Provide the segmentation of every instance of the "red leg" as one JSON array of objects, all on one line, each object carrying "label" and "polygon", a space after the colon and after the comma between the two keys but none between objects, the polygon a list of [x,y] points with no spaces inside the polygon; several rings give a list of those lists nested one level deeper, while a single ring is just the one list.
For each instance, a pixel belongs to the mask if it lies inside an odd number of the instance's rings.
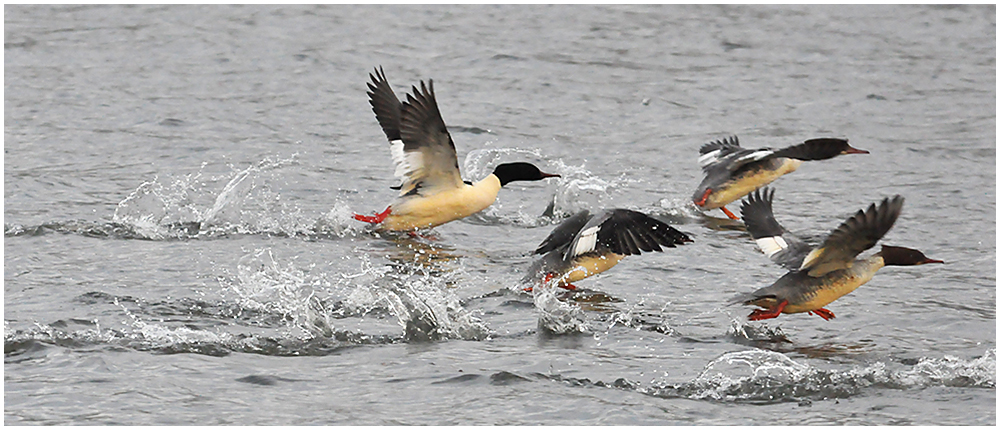
[{"label": "red leg", "polygon": [[[546,273],[542,280],[540,282],[540,286],[548,284],[552,279],[555,275],[551,273]],[[531,292],[533,291],[533,287],[528,287],[523,289],[523,291],[527,292]]]},{"label": "red leg", "polygon": [[737,217],[730,211],[725,207],[724,206],[720,208],[731,220],[739,220],[739,218]]},{"label": "red leg", "polygon": [[[543,278],[540,283],[540,285],[547,285],[555,278],[555,274],[551,273],[547,273]],[[575,290],[578,288],[572,284],[568,284],[560,287],[569,290]],[[528,292],[532,292],[534,288],[530,287],[526,287],[523,291]]]},{"label": "red leg", "polygon": [[748,320],[753,321],[757,321],[765,319],[769,319],[778,317],[782,312],[787,305],[789,301],[784,300],[773,308],[769,309],[756,309],[748,316]]},{"label": "red leg", "polygon": [[810,315],[814,314],[819,316],[825,320],[829,320],[835,318],[834,313],[824,308],[820,308],[809,312]]},{"label": "red leg", "polygon": [[704,205],[712,191],[711,189],[707,189],[703,195],[699,200],[694,202],[697,206],[704,206]]},{"label": "red leg", "polygon": [[383,222],[387,216],[391,213],[391,207],[387,207],[385,211],[381,213],[377,213],[373,216],[367,216],[358,214],[354,214],[353,217],[357,220],[373,224],[377,224]]}]

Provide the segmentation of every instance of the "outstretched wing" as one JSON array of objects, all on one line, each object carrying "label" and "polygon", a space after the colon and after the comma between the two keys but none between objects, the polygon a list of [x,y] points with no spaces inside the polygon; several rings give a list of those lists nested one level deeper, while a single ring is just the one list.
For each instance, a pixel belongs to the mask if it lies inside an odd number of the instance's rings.
[{"label": "outstretched wing", "polygon": [[370,75],[372,82],[367,84],[369,91],[367,92],[371,106],[378,122],[383,130],[390,143],[397,141],[401,142],[400,128],[402,103],[398,99],[392,90],[387,80],[381,66]]},{"label": "outstretched wing", "polygon": [[693,242],[688,235],[675,229],[667,224],[639,212],[625,209],[604,210],[593,216],[580,230],[564,255],[564,260],[569,260],[577,256],[596,251],[600,253],[606,251],[624,255],[639,255],[641,251],[652,252],[662,252],[661,246],[671,247],[688,242]]},{"label": "outstretched wing", "polygon": [[[372,82],[367,84],[369,100],[377,120],[384,132],[390,144],[390,152],[394,166],[394,174],[401,182],[405,182],[408,165],[403,143],[400,132],[402,104],[392,90],[381,67],[378,67],[370,77]],[[398,190],[402,188],[402,184],[391,188]]]},{"label": "outstretched wing", "polygon": [[403,144],[403,161],[397,165],[397,173],[402,172],[404,178],[400,192],[401,196],[416,194],[427,196],[463,186],[459,170],[455,146],[440,113],[433,90],[433,80],[426,85],[421,80],[420,89],[412,87],[412,94],[407,94],[407,100],[402,103],[400,133]]},{"label": "outstretched wing", "polygon": [[732,172],[749,163],[761,160],[770,156],[774,153],[774,150],[769,148],[753,149],[745,149],[739,146],[738,136],[731,136],[727,138],[711,142],[702,146],[699,151],[700,155],[699,159],[699,163],[703,171],[707,174],[714,171],[720,170]]},{"label": "outstretched wing", "polygon": [[582,210],[563,221],[548,235],[534,252],[536,254],[544,254],[569,244],[583,228],[590,218],[590,212],[586,210]]},{"label": "outstretched wing", "polygon": [[748,231],[762,252],[774,262],[790,270],[795,270],[800,267],[804,258],[810,252],[811,247],[803,241],[790,233],[777,222],[773,215],[772,206],[774,190],[766,187],[748,195],[742,204],[741,211],[743,219]]},{"label": "outstretched wing", "polygon": [[811,252],[804,258],[800,270],[808,270],[809,275],[816,278],[832,271],[849,268],[857,255],[873,246],[891,229],[901,212],[904,200],[901,196],[897,195],[891,199],[885,198],[878,207],[873,203],[864,211],[860,210],[828,235],[822,245]]}]

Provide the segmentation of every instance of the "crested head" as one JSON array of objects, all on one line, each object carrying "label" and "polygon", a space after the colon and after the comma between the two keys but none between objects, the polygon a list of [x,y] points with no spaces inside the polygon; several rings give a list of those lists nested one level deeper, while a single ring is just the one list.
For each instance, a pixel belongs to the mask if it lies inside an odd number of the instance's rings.
[{"label": "crested head", "polygon": [[532,164],[524,162],[517,162],[513,163],[507,163],[499,165],[494,170],[493,174],[498,177],[502,186],[513,181],[536,181],[550,177],[560,177],[560,175],[541,172],[537,167]]},{"label": "crested head", "polygon": [[886,266],[893,265],[902,266],[919,265],[931,263],[944,263],[944,261],[927,258],[921,251],[909,248],[883,245],[880,253]]}]

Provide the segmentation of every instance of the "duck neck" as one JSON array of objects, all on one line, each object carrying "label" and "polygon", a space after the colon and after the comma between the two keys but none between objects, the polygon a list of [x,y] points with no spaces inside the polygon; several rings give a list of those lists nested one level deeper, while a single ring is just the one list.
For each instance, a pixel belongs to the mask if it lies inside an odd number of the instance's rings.
[{"label": "duck neck", "polygon": [[500,180],[496,175],[491,173],[481,180],[471,185],[466,185],[466,189],[469,194],[482,205],[483,210],[495,201],[502,186]]},{"label": "duck neck", "polygon": [[880,253],[877,253],[865,259],[855,261],[851,269],[860,275],[870,279],[877,272],[886,265],[884,259]]}]

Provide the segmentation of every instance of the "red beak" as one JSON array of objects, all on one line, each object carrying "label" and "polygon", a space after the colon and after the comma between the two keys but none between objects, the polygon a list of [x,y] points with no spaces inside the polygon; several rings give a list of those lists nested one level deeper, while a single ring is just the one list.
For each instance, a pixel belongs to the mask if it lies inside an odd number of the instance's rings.
[{"label": "red beak", "polygon": [[845,150],[844,154],[869,154],[870,152],[866,150],[859,149],[851,147],[849,147]]}]

